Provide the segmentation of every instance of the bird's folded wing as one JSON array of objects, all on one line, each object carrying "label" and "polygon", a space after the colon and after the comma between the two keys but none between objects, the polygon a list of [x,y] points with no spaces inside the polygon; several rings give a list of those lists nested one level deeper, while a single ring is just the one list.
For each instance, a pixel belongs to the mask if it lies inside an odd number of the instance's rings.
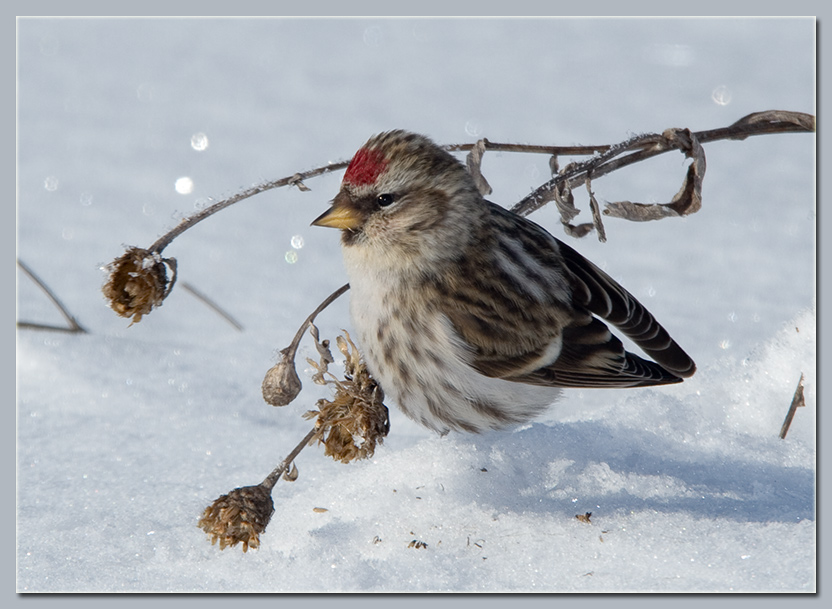
[{"label": "bird's folded wing", "polygon": [[692,376],[696,370],[695,363],[641,303],[607,274],[567,245],[559,242],[560,250],[567,267],[574,277],[573,292],[573,300],[595,314],[616,326],[658,364],[673,375],[683,378]]},{"label": "bird's folded wing", "polygon": [[605,324],[598,319],[587,314],[586,325],[571,325],[564,329],[560,355],[554,363],[518,377],[508,377],[507,380],[547,386],[579,388],[616,388],[649,386],[681,382],[682,379],[655,363],[626,351],[621,341],[611,333]]},{"label": "bird's folded wing", "polygon": [[[482,268],[460,268],[453,282],[438,287],[435,301],[470,351],[470,364],[485,376],[538,385],[564,387],[630,387],[674,383],[695,373],[695,364],[648,311],[635,298],[608,275],[574,250],[553,237],[537,225],[492,204],[493,220],[506,228],[490,246],[505,252],[511,249],[514,273],[507,273],[496,264],[485,273]],[[626,351],[622,343],[599,318],[612,323],[656,361],[649,361]]]}]

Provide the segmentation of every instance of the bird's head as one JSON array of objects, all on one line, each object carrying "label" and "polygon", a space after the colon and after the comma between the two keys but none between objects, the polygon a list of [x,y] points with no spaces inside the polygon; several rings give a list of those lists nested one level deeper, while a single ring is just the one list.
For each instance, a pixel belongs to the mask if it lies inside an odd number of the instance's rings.
[{"label": "bird's head", "polygon": [[345,173],[339,193],[333,200],[331,208],[311,223],[315,225],[341,229],[343,246],[365,246],[386,248],[390,251],[402,251],[412,256],[425,255],[431,249],[455,247],[463,227],[475,220],[480,196],[472,179],[465,168],[457,159],[424,136],[398,130],[375,135],[355,154]]}]

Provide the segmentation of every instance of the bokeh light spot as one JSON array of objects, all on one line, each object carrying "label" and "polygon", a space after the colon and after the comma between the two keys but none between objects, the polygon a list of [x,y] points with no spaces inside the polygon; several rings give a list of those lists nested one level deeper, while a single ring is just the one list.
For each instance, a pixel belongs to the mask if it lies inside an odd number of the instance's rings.
[{"label": "bokeh light spot", "polygon": [[175,185],[175,189],[177,193],[182,194],[188,194],[192,193],[194,186],[193,180],[188,177],[181,177],[176,180]]},{"label": "bokeh light spot", "polygon": [[192,135],[191,140],[191,146],[194,150],[199,151],[203,151],[207,149],[209,145],[208,137],[205,133],[199,132]]},{"label": "bokeh light spot", "polygon": [[715,103],[723,106],[728,105],[731,101],[732,97],[732,93],[728,87],[724,85],[719,85],[721,86],[716,87],[712,93],[712,98]]}]

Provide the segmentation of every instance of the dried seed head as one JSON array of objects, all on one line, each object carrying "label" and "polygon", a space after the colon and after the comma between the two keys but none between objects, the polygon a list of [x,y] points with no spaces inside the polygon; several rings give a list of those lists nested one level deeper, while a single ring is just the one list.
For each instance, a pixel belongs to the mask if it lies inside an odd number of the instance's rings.
[{"label": "dried seed head", "polygon": [[212,545],[219,541],[221,551],[228,546],[233,547],[239,543],[243,543],[243,551],[247,552],[248,548],[259,548],[259,535],[264,532],[274,511],[270,490],[261,485],[237,488],[226,495],[221,496],[206,508],[198,524],[211,538]]},{"label": "dried seed head", "polygon": [[317,403],[319,411],[312,411],[308,414],[317,418],[317,426],[323,430],[319,439],[325,446],[325,454],[345,463],[358,459],[368,458],[373,455],[376,445],[381,443],[389,431],[388,409],[383,403],[384,396],[381,389],[369,373],[348,333],[344,331],[345,338],[337,337],[338,348],[346,356],[345,369],[345,380],[329,381],[335,384],[336,394],[332,400],[321,399]]},{"label": "dried seed head", "polygon": [[302,389],[302,384],[296,372],[293,354],[288,347],[281,352],[281,360],[267,372],[262,383],[262,393],[265,401],[273,406],[285,406],[292,402]]},{"label": "dried seed head", "polygon": [[[132,323],[137,323],[155,307],[160,306],[169,293],[175,282],[176,274],[176,259],[163,259],[158,253],[139,248],[131,247],[123,255],[107,265],[106,269],[110,273],[102,291],[110,306],[119,316],[132,318]],[[166,265],[171,268],[172,278],[168,283]]]}]

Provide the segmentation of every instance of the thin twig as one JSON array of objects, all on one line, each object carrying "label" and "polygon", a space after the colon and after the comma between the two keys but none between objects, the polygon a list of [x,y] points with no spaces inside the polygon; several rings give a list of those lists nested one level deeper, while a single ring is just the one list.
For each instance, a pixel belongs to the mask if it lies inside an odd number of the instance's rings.
[{"label": "thin twig", "polygon": [[[533,201],[541,198],[534,193],[551,188],[554,183],[569,179],[571,187],[583,182],[587,168],[596,179],[616,169],[674,149],[676,147],[642,149],[627,157],[603,164],[604,156],[612,152],[614,156],[633,149],[634,145],[643,148],[661,141],[662,136],[651,134],[629,140],[622,145],[574,146],[548,146],[491,142],[484,138],[481,143],[445,145],[447,151],[470,151],[479,144],[487,150],[569,156],[596,155],[584,169],[559,175],[514,206],[513,211],[525,215],[536,209]],[[744,139],[750,136],[777,133],[814,131],[814,116],[804,113],[781,111],[768,111],[748,115],[728,127],[698,132],[693,135],[702,143],[724,139]],[[345,168],[350,161],[341,161],[254,186],[216,203],[183,220],[149,247],[149,251],[159,253],[175,238],[190,227],[221,210],[249,197],[275,188],[294,185],[304,190],[303,180]]]},{"label": "thin twig", "polygon": [[538,154],[546,154],[556,156],[577,156],[592,155],[601,152],[605,152],[611,148],[611,145],[586,146],[550,146],[508,143],[498,143],[484,138],[476,143],[452,144],[443,146],[444,149],[453,152],[458,151],[463,152],[470,151],[476,147],[482,142],[483,149],[504,152],[512,152]]},{"label": "thin twig", "polygon": [[[680,150],[695,160],[690,166],[682,188],[670,204],[646,205],[624,201],[606,204],[603,214],[639,221],[692,214],[701,207],[701,186],[705,165],[701,143],[724,139],[744,139],[750,136],[777,133],[815,131],[815,117],[809,114],[784,111],[767,111],[748,115],[728,127],[692,133],[686,129],[668,129],[664,133],[640,135],[613,146],[546,146],[519,144],[494,143],[484,139],[474,144],[455,144],[443,146],[448,151],[494,150],[512,152],[539,153],[550,155],[550,167],[557,169],[557,155],[595,155],[584,162],[570,164],[511,208],[513,212],[525,216],[548,203],[563,198],[559,193],[567,193],[590,177],[594,180],[615,170],[672,150]],[[210,206],[183,220],[146,250],[130,248],[156,256],[177,236],[200,221],[237,202],[274,188],[293,185],[302,190],[308,190],[302,180],[348,167],[349,161],[342,161],[254,186]],[[123,303],[124,291],[110,289],[112,281],[105,285],[105,293],[115,311],[138,321],[170,293],[175,279],[175,259],[160,259],[173,269],[173,280],[163,282],[166,288],[161,298],[145,302],[135,297]],[[571,226],[568,219],[564,223],[565,231],[574,236],[584,236],[592,225]],[[596,202],[591,201],[595,214],[594,227],[601,226]],[[146,310],[134,307],[133,300],[140,300],[139,304],[149,304]],[[489,190],[486,184],[480,184],[481,189]],[[120,266],[110,276],[115,277]],[[305,323],[299,334],[305,330]]]},{"label": "thin twig", "polygon": [[[303,184],[303,180],[345,168],[350,164],[349,160],[336,162],[304,172],[299,172],[286,177],[253,186],[203,209],[193,215],[183,219],[179,224],[161,237],[147,249],[152,252],[161,253],[174,239],[197,223],[238,202],[271,189],[294,185],[303,191],[310,190]],[[592,146],[547,146],[501,143],[494,143],[484,139],[486,149],[498,151],[555,154],[575,156],[580,155],[589,155],[608,150],[610,145]],[[477,144],[456,144],[444,146],[447,151],[470,151]]]},{"label": "thin twig", "polygon": [[243,330],[242,325],[237,322],[230,314],[226,312],[215,302],[188,282],[183,282],[182,287],[191,293],[209,307],[230,323],[233,327],[239,331]]},{"label": "thin twig", "polygon": [[35,282],[59,310],[69,325],[68,328],[43,324],[39,324],[30,322],[17,322],[17,328],[37,329],[75,333],[87,333],[87,330],[81,326],[46,284],[35,274],[33,270],[19,259],[17,259],[17,264],[24,272],[28,276]]},{"label": "thin twig", "polygon": [[296,370],[295,359],[298,346],[308,327],[312,327],[317,347],[317,339],[316,328],[312,323],[318,314],[349,289],[349,284],[345,284],[325,299],[306,319],[300,326],[290,345],[280,351],[280,360],[271,368],[267,372],[261,385],[264,400],[271,405],[279,407],[286,406],[294,400],[302,389],[302,384]]},{"label": "thin twig", "polygon": [[[568,166],[559,174],[536,189],[511,208],[512,211],[521,215],[526,215],[540,208],[553,198],[551,193],[562,184],[567,184],[570,189],[582,183],[589,173],[595,179],[621,168],[673,150],[678,150],[678,144],[663,134],[644,134],[608,148],[600,154],[586,161]],[[691,133],[700,144],[725,139],[742,140],[748,137],[767,134],[815,131],[815,117],[806,113],[782,111],[767,111],[747,115],[728,127]],[[628,152],[626,156],[614,158]]]},{"label": "thin twig", "polygon": [[289,346],[283,350],[291,355],[291,359],[294,359],[294,355],[298,347],[299,343],[310,324],[313,323],[317,315],[326,308],[339,297],[345,293],[350,288],[349,284],[345,284],[328,296],[306,319],[300,326],[295,336]]},{"label": "thin twig", "polygon": [[779,435],[780,439],[785,439],[796,412],[797,408],[805,406],[804,391],[804,375],[802,372],[800,378],[787,414],[783,424]]},{"label": "thin twig", "polygon": [[86,333],[86,330],[54,325],[31,322],[19,321],[15,323],[17,328],[22,329],[42,330],[60,332],[73,334],[78,333]]},{"label": "thin twig", "polygon": [[286,457],[264,480],[261,485],[271,491],[284,472],[288,470],[290,466],[299,453],[311,442],[320,431],[320,427],[314,426],[301,441]]},{"label": "thin twig", "polygon": [[331,164],[308,171],[297,173],[290,176],[256,185],[201,210],[195,214],[183,219],[178,225],[161,237],[148,248],[151,252],[160,253],[174,239],[186,230],[206,218],[227,207],[252,196],[272,189],[289,185],[301,185],[303,180],[344,168],[348,165],[349,161],[330,163]]}]

